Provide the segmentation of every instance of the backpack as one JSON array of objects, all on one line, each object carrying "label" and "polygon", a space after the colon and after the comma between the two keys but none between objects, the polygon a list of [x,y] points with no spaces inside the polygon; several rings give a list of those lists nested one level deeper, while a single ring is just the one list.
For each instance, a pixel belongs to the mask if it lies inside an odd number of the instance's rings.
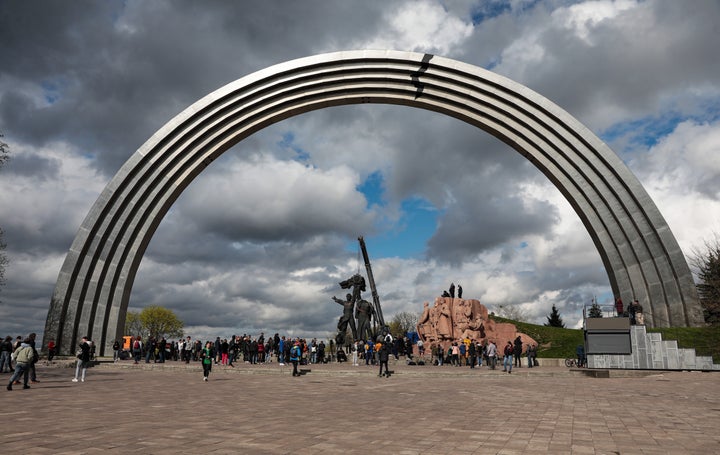
[{"label": "backpack", "polygon": [[133,345],[133,349],[135,350],[139,350],[140,348],[140,342],[137,340],[136,340]]}]

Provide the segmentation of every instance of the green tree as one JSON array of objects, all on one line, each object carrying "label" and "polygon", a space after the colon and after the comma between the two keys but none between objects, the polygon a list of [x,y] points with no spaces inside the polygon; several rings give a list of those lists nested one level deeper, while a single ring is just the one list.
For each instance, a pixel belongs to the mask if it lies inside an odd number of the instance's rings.
[{"label": "green tree", "polygon": [[703,247],[697,248],[693,248],[689,261],[691,267],[695,275],[697,282],[696,286],[706,322],[712,324],[720,324],[720,235],[715,233],[712,240],[706,240]]},{"label": "green tree", "polygon": [[593,301],[593,303],[588,313],[588,317],[591,318],[602,318],[603,316],[602,311],[600,307],[597,302]]},{"label": "green tree", "polygon": [[172,311],[166,308],[158,306],[150,306],[145,308],[140,312],[139,317],[143,329],[147,335],[157,338],[168,337],[174,338],[183,336],[183,324]]},{"label": "green tree", "polygon": [[124,333],[126,335],[135,336],[139,335],[145,338],[146,334],[144,331],[140,317],[138,312],[128,311],[126,317]]},{"label": "green tree", "polygon": [[564,322],[563,322],[558,310],[554,304],[553,306],[550,315],[547,316],[547,322],[543,325],[549,327],[554,327],[565,328]]},{"label": "green tree", "polygon": [[522,310],[520,306],[514,305],[498,305],[498,309],[497,314],[500,317],[520,322],[528,322],[528,317],[526,313]]},{"label": "green tree", "polygon": [[419,316],[417,313],[409,312],[401,312],[396,314],[388,325],[391,334],[395,337],[404,337],[407,332],[414,332],[416,329]]},{"label": "green tree", "polygon": [[[6,246],[3,240],[3,231],[0,227],[0,286],[5,285],[5,268],[9,261],[4,253]],[[0,139],[0,170],[9,159],[9,149],[7,144]],[[0,133],[0,138],[4,137]]]}]

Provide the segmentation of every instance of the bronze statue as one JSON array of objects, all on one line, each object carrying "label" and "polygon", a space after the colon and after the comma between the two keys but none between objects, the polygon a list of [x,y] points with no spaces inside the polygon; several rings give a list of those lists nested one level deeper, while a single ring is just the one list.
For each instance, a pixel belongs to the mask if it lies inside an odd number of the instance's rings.
[{"label": "bronze statue", "polygon": [[373,314],[373,307],[367,300],[362,299],[358,301],[355,311],[355,315],[357,319],[357,326],[359,339],[368,340],[372,335],[370,326],[370,322]]},{"label": "bronze statue", "polygon": [[365,280],[363,276],[359,274],[355,274],[350,278],[339,283],[342,289],[348,289],[352,288],[353,290],[352,298],[353,302],[359,302],[361,293],[366,291],[366,284]]},{"label": "bronze statue", "polygon": [[338,333],[336,340],[339,346],[344,345],[344,339],[348,324],[350,325],[353,339],[357,339],[357,332],[354,318],[353,317],[353,313],[355,302],[353,298],[353,295],[348,293],[345,301],[339,299],[334,296],[332,298],[335,302],[343,306],[343,314],[340,318],[337,325]]}]

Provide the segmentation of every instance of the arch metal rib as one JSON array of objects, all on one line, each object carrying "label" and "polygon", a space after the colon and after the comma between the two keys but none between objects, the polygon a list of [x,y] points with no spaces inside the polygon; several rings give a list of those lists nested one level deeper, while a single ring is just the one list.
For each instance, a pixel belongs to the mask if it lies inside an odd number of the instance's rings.
[{"label": "arch metal rib", "polygon": [[570,202],[594,241],[607,270],[613,292],[625,301],[638,298],[646,310],[646,323],[657,326],[701,325],[702,317],[692,277],[681,250],[660,213],[634,175],[602,141],[562,109],[526,87],[475,66],[440,57],[396,51],[351,51],[314,56],[276,65],[233,82],[196,102],[156,132],[122,167],[102,193],[81,226],[59,274],[46,324],[45,339],[55,339],[64,354],[71,351],[79,336],[88,335],[98,342],[101,355],[122,335],[129,296],[140,261],[160,221],[180,194],[206,166],[236,143],[267,126],[298,114],[331,106],[366,103],[396,104],[436,111],[475,125],[509,144],[542,171]]}]

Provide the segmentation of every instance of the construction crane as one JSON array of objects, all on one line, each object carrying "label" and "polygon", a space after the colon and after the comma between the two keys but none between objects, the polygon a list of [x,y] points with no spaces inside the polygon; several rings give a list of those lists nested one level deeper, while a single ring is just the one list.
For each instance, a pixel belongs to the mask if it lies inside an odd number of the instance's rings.
[{"label": "construction crane", "polygon": [[361,235],[358,239],[365,264],[368,279],[372,295],[375,314],[375,320],[380,326],[381,330],[385,327],[385,323],[381,307],[379,298],[374,279],[370,262],[364,239]]}]

